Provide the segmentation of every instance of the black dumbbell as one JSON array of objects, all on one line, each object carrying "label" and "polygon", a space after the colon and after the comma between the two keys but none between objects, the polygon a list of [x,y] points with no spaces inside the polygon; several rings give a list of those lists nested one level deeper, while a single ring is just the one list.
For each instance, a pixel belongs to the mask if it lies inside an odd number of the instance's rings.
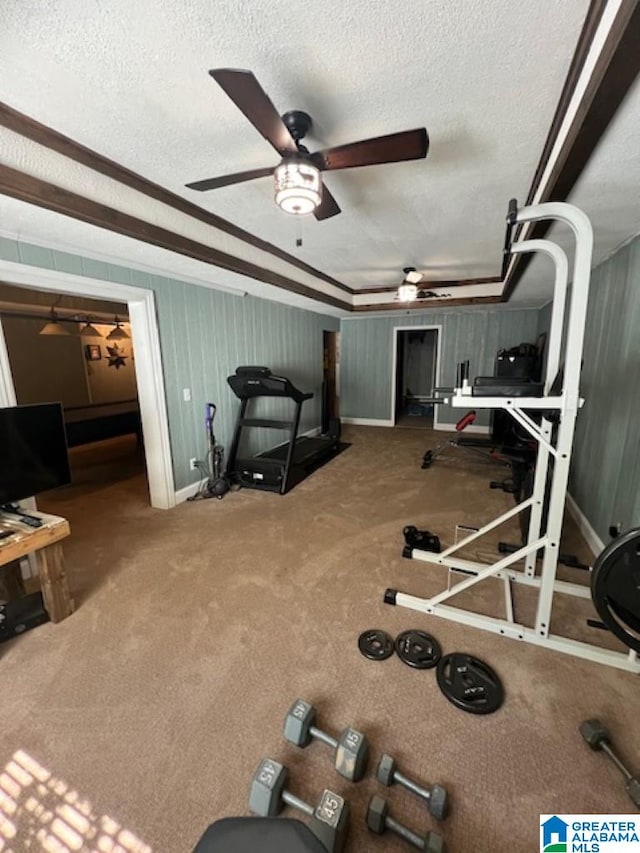
[{"label": "black dumbbell", "polygon": [[640,780],[633,776],[614,751],[611,745],[610,733],[598,719],[590,719],[582,722],[579,728],[582,736],[592,749],[596,751],[603,751],[613,762],[625,778],[625,789],[636,807],[640,807]]},{"label": "black dumbbell", "polygon": [[249,800],[249,808],[254,814],[265,817],[276,817],[286,804],[308,815],[311,819],[310,828],[329,853],[339,853],[343,850],[348,830],[349,808],[348,803],[337,794],[325,789],[319,803],[315,808],[284,789],[288,774],[285,767],[272,759],[267,758],[262,760],[252,779]]},{"label": "black dumbbell", "polygon": [[445,853],[445,845],[441,835],[430,830],[421,835],[411,830],[388,815],[388,803],[380,796],[374,795],[369,802],[367,813],[367,827],[380,836],[388,829],[398,835],[418,849],[423,850],[427,853]]},{"label": "black dumbbell", "polygon": [[396,763],[392,756],[383,753],[378,765],[377,774],[378,781],[387,786],[397,783],[413,792],[427,802],[428,809],[432,816],[441,821],[446,817],[448,810],[448,797],[446,789],[436,783],[428,789],[411,780],[398,771]]},{"label": "black dumbbell", "polygon": [[365,735],[350,727],[343,730],[337,739],[317,728],[314,724],[316,712],[313,706],[304,700],[297,699],[287,713],[284,726],[284,736],[286,740],[300,747],[307,747],[311,742],[312,738],[322,741],[335,750],[335,767],[338,773],[351,781],[357,782],[362,779],[365,774],[368,760],[368,743]]}]

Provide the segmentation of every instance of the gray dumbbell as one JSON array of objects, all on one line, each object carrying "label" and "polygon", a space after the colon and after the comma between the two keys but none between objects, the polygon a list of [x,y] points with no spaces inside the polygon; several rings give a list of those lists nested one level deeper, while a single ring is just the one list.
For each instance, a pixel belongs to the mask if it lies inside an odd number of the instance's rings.
[{"label": "gray dumbbell", "polygon": [[422,835],[417,834],[388,815],[388,803],[380,796],[374,795],[369,802],[366,819],[368,828],[376,834],[381,835],[388,830],[398,835],[418,849],[423,850],[427,853],[445,853],[445,845],[441,835],[432,831],[428,831]]},{"label": "gray dumbbell", "polygon": [[597,719],[589,719],[580,724],[580,733],[593,750],[602,751],[610,758],[625,778],[625,789],[636,807],[640,807],[640,780],[632,775],[612,748],[610,734],[606,727]]},{"label": "gray dumbbell", "polygon": [[427,801],[429,813],[438,820],[442,820],[446,817],[448,810],[448,797],[446,789],[436,783],[428,789],[411,780],[398,771],[396,763],[392,756],[384,753],[379,762],[377,770],[377,778],[384,786],[390,786],[396,782]]},{"label": "gray dumbbell", "polygon": [[285,789],[288,774],[285,766],[269,758],[262,760],[252,779],[249,800],[249,808],[254,814],[265,817],[274,817],[281,812],[285,803],[311,817],[310,828],[329,853],[339,853],[343,850],[348,830],[349,808],[348,803],[340,796],[326,789],[324,790],[318,806],[314,808]]},{"label": "gray dumbbell", "polygon": [[319,740],[330,746],[335,752],[335,767],[338,773],[350,780],[356,782],[362,779],[365,774],[368,760],[368,743],[365,735],[350,727],[343,730],[337,739],[317,728],[314,724],[316,712],[313,706],[304,700],[297,699],[287,713],[284,726],[284,736],[286,740],[300,747],[307,747],[311,742],[312,738]]}]

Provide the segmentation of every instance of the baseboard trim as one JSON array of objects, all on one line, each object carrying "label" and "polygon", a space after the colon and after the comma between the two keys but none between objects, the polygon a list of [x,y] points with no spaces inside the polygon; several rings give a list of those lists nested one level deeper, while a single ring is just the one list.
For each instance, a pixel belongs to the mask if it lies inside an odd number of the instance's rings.
[{"label": "baseboard trim", "polygon": [[186,501],[197,492],[202,480],[199,480],[175,492],[175,501],[176,505]]},{"label": "baseboard trim", "polygon": [[576,522],[580,531],[584,537],[594,556],[596,556],[605,548],[604,544],[572,496],[567,492],[566,501],[566,505],[568,510]]},{"label": "baseboard trim", "polygon": [[393,421],[389,420],[379,419],[353,418],[341,417],[340,419],[343,424],[383,427],[393,427],[394,425]]}]

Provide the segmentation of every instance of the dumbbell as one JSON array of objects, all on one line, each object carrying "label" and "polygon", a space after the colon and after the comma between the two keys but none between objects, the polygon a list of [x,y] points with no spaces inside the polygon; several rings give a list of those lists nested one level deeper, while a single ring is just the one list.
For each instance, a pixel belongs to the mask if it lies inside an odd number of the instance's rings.
[{"label": "dumbbell", "polygon": [[385,799],[375,794],[369,801],[366,818],[368,829],[381,836],[387,829],[401,837],[418,849],[423,850],[427,853],[445,853],[445,846],[442,836],[435,832],[429,830],[424,835],[420,835],[408,828],[388,815],[388,805]]},{"label": "dumbbell", "polygon": [[281,764],[267,757],[261,761],[252,779],[249,800],[249,808],[254,814],[265,817],[274,817],[280,813],[285,804],[303,812],[311,818],[310,828],[329,853],[339,853],[343,850],[348,830],[349,808],[348,803],[337,794],[325,789],[319,803],[315,808],[288,791],[284,788],[288,774],[286,768]]},{"label": "dumbbell", "polygon": [[297,699],[287,713],[284,726],[284,736],[287,741],[303,748],[309,746],[313,737],[330,746],[335,752],[335,767],[338,773],[351,781],[357,782],[362,779],[366,771],[368,756],[368,743],[365,735],[349,727],[343,730],[337,739],[317,728],[314,724],[316,712],[313,706],[304,700]]},{"label": "dumbbell", "polygon": [[623,775],[625,779],[625,789],[636,807],[640,807],[640,780],[633,776],[614,751],[612,747],[610,734],[606,727],[597,719],[590,719],[582,722],[579,728],[580,732],[585,740],[594,751],[602,751],[610,758]]},{"label": "dumbbell", "polygon": [[399,784],[426,800],[429,812],[438,820],[442,820],[446,817],[448,810],[448,797],[446,789],[436,783],[429,790],[408,778],[398,771],[396,763],[392,756],[384,753],[379,762],[377,770],[377,780],[387,787],[395,783]]}]

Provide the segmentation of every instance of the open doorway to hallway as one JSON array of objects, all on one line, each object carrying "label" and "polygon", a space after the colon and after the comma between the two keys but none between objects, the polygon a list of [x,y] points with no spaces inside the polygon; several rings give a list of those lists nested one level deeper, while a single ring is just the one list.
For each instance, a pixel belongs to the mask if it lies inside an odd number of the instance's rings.
[{"label": "open doorway to hallway", "polygon": [[395,405],[395,425],[430,429],[434,428],[434,404],[430,402],[433,398],[438,376],[439,329],[431,326],[407,329],[396,328]]},{"label": "open doorway to hallway", "polygon": [[17,405],[56,402],[62,403],[72,477],[71,485],[38,496],[38,506],[42,511],[74,520],[80,510],[84,514],[101,513],[101,501],[96,499],[119,486],[126,486],[127,502],[149,504],[149,491],[145,465],[132,336],[126,304],[104,301],[0,284],[0,313]]}]

